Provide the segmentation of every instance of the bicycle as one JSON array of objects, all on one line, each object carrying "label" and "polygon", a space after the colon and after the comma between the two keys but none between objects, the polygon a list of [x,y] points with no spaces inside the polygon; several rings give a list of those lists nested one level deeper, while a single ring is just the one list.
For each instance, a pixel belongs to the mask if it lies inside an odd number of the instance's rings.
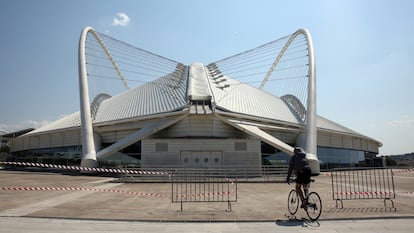
[{"label": "bicycle", "polygon": [[[316,192],[308,192],[307,196],[306,197],[308,201],[308,203],[304,208],[305,212],[306,212],[308,217],[313,221],[315,221],[320,217],[322,210],[322,201],[318,193]],[[292,189],[289,194],[288,197],[288,208],[289,212],[291,215],[295,215],[299,207],[299,203],[300,201],[299,195],[296,190],[297,189]],[[311,182],[314,182],[316,180],[311,179]],[[308,189],[310,188],[310,184],[308,184]]]}]

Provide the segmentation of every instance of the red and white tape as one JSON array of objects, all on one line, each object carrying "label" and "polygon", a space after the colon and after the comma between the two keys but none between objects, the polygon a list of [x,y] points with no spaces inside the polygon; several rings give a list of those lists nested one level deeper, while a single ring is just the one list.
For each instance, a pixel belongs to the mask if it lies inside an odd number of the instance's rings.
[{"label": "red and white tape", "polygon": [[[337,195],[341,195],[358,196],[390,196],[395,194],[410,195],[414,195],[414,192],[410,191],[400,191],[393,193],[395,192],[368,192],[364,191],[366,192],[336,192],[333,194]],[[331,195],[332,195],[332,193],[328,194]]]},{"label": "red and white tape", "polygon": [[369,192],[363,191],[357,192],[359,191],[356,191],[352,192],[336,192],[333,194],[340,195],[356,195],[354,196],[358,195],[359,196],[364,195],[368,196],[373,195],[394,195],[394,193],[392,192]]},{"label": "red and white tape", "polygon": [[393,174],[404,173],[409,173],[414,172],[414,168],[409,168],[411,169],[403,169],[393,170]]},{"label": "red and white tape", "polygon": [[[392,172],[393,175],[401,173],[410,173],[414,172],[414,168],[410,168],[406,169],[393,169]],[[323,176],[331,176],[333,175],[329,172],[321,172],[320,175]]]},{"label": "red and white tape", "polygon": [[236,191],[234,190],[233,190],[229,192],[219,192],[201,193],[196,194],[180,195],[176,195],[176,198],[185,199],[189,199],[193,197],[206,197],[217,196],[234,195]]},{"label": "red and white tape", "polygon": [[117,193],[131,195],[135,195],[151,197],[165,198],[169,198],[168,197],[167,195],[159,194],[146,193],[121,190],[105,189],[94,188],[78,187],[0,187],[0,190],[7,191],[87,191],[102,192]]},{"label": "red and white tape", "polygon": [[[33,167],[50,168],[66,170],[88,171],[97,172],[129,174],[156,175],[163,176],[167,176],[171,177],[173,175],[167,172],[138,170],[118,169],[96,168],[83,167],[77,166],[71,166],[48,164],[39,163],[19,162],[5,162],[0,161],[0,164]],[[87,191],[110,192],[128,194],[134,195],[149,196],[164,198],[168,198],[166,195],[158,194],[153,194],[138,192],[134,192],[119,190],[97,189],[92,188],[72,187],[0,187],[1,190],[26,191]],[[234,188],[232,191],[228,192],[204,193],[202,194],[182,195],[181,197],[198,196],[217,196],[232,195],[236,192]],[[232,186],[235,184],[233,179],[226,179]]]},{"label": "red and white tape", "polygon": [[32,167],[51,168],[69,170],[87,171],[92,172],[116,173],[126,174],[124,173],[132,174],[151,175],[170,176],[170,173],[167,172],[153,171],[138,170],[122,169],[94,168],[75,166],[56,165],[52,164],[34,163],[22,162],[0,162],[0,164],[11,165],[23,166]]},{"label": "red and white tape", "polygon": [[[168,198],[168,196],[163,194],[158,194],[139,192],[127,191],[123,190],[103,189],[92,188],[80,187],[0,187],[0,190],[5,191],[87,191],[102,192],[117,193],[131,195],[137,195],[151,197],[164,198]],[[235,190],[228,192],[217,192],[205,193],[185,195],[178,195],[175,197],[180,198],[201,197],[218,196],[233,195],[235,192]]]}]

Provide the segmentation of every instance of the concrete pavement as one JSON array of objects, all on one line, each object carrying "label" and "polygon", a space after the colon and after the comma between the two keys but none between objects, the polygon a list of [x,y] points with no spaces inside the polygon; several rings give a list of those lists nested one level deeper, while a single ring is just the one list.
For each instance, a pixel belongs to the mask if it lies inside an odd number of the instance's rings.
[{"label": "concrete pavement", "polygon": [[0,217],[0,233],[11,233],[25,232],[38,233],[54,233],[58,232],[77,233],[128,232],[135,232],[150,233],[154,232],[179,233],[189,232],[196,233],[230,233],[234,232],[247,233],[252,233],[283,232],[287,233],[296,232],[314,232],[337,233],[364,233],[373,232],[392,233],[396,232],[403,233],[411,233],[413,226],[413,218],[381,219],[353,220],[323,220],[316,222],[310,222],[302,220],[278,220],[271,222],[227,222],[199,223],[136,221],[120,221],[98,220],[65,219],[43,218],[11,217]]},{"label": "concrete pavement", "polygon": [[[344,201],[344,208],[337,209],[331,195],[330,177],[322,175],[317,177],[312,189],[321,195],[323,202],[323,212],[318,222],[309,222],[303,210],[299,210],[296,216],[297,220],[290,220],[287,216],[286,198],[291,186],[284,183],[238,183],[238,200],[232,204],[232,211],[226,211],[228,203],[184,203],[182,212],[179,203],[171,203],[171,183],[116,183],[114,178],[91,176],[84,176],[42,172],[9,171],[0,169],[0,232],[140,232],[299,232],[305,231],[328,232],[412,232],[414,216],[414,173],[399,173],[394,177],[397,196],[395,201],[396,210],[384,207],[383,200],[360,200]],[[31,187],[34,189],[15,189],[18,187]]]}]

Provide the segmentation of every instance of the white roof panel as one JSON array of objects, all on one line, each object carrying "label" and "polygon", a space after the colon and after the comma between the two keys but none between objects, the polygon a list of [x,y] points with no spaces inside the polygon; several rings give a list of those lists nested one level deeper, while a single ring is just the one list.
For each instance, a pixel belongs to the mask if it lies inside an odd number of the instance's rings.
[{"label": "white roof panel", "polygon": [[[286,122],[294,124],[303,124],[290,109],[286,103],[278,97],[247,84],[243,83],[224,75],[213,78],[205,72],[199,69],[198,70],[208,77],[200,80],[195,80],[197,75],[196,69],[190,76],[177,77],[171,74],[137,87],[133,89],[104,100],[99,106],[93,123],[100,123],[160,114],[180,110],[188,107],[188,101],[187,96],[188,92],[189,78],[194,80],[196,89],[191,93],[197,93],[197,96],[207,96],[211,95],[213,106],[223,111],[266,119]],[[78,112],[72,114],[31,132],[29,134],[62,129],[80,126],[80,113]],[[359,133],[338,124],[325,118],[317,116],[317,128],[364,136]],[[211,88],[206,92],[206,88]],[[204,89],[201,85],[205,85]]]},{"label": "white roof panel", "polygon": [[166,76],[156,80],[137,87],[131,90],[112,97],[103,101],[98,109],[94,123],[118,120],[137,117],[157,114],[169,112],[184,108],[187,104],[186,98],[187,80],[186,78],[178,78],[172,75]]},{"label": "white roof panel", "polygon": [[207,100],[207,101],[211,100],[212,95],[211,97],[210,89],[208,83],[206,69],[201,63],[193,63],[189,68],[188,91],[187,90],[189,99],[194,100]]},{"label": "white roof panel", "polygon": [[56,130],[69,128],[76,127],[80,126],[80,112],[76,112],[74,113],[59,119],[53,122],[42,127],[32,131],[26,134],[26,135],[33,134],[46,131]]},{"label": "white roof panel", "polygon": [[210,79],[212,91],[214,98],[215,104],[218,108],[236,113],[270,119],[278,120],[293,123],[300,123],[295,115],[284,101],[280,98],[258,89],[248,84],[242,83],[227,76],[224,76],[216,80]]},{"label": "white roof panel", "polygon": [[358,135],[362,135],[361,134],[355,131],[341,125],[325,118],[320,116],[318,116],[317,121],[317,126],[318,128],[325,129],[333,131],[341,132]]}]

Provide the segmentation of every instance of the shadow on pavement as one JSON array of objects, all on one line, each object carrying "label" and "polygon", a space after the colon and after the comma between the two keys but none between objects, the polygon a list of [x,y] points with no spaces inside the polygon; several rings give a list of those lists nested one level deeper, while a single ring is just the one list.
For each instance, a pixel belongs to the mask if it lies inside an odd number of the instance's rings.
[{"label": "shadow on pavement", "polygon": [[306,227],[319,227],[320,225],[318,221],[311,221],[307,219],[304,218],[298,219],[294,216],[289,216],[285,214],[285,216],[289,219],[285,220],[279,220],[281,219],[276,220],[275,224],[279,226],[290,227],[295,227],[299,226]]}]

